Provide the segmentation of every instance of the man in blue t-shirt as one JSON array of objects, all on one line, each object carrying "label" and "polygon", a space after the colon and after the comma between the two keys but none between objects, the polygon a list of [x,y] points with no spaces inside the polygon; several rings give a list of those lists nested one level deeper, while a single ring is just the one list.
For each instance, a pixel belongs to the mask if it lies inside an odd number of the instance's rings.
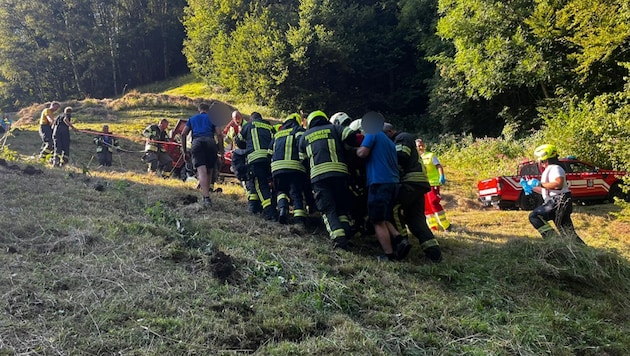
[{"label": "man in blue t-shirt", "polygon": [[397,194],[399,179],[396,148],[394,143],[381,131],[374,134],[366,134],[364,139],[357,151],[358,156],[366,159],[366,169],[368,192],[368,218],[374,226],[376,236],[385,254],[384,259],[389,260],[399,259],[398,255],[406,255],[408,251],[393,252],[400,249],[396,246],[392,246],[392,241],[401,241],[400,234],[390,221],[393,219],[393,207]]},{"label": "man in blue t-shirt", "polygon": [[211,179],[217,160],[218,152],[223,158],[223,136],[221,130],[213,123],[208,114],[210,107],[205,103],[201,103],[198,107],[199,113],[189,118],[181,134],[182,138],[182,150],[185,158],[187,153],[186,143],[188,133],[192,131],[192,138],[191,153],[193,166],[196,168],[200,187],[202,192],[203,199],[202,203],[204,207],[208,207],[212,204],[209,195]]}]

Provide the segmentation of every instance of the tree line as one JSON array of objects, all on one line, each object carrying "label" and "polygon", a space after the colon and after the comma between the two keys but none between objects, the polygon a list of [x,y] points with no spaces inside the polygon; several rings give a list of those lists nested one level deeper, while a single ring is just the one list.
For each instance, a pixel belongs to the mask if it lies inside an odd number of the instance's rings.
[{"label": "tree line", "polygon": [[98,98],[120,95],[128,88],[187,72],[185,59],[182,53],[182,44],[185,33],[181,20],[185,0],[0,0],[0,103],[5,111],[36,102],[92,97]]},{"label": "tree line", "polygon": [[630,50],[630,9],[626,1],[618,0],[289,0],[45,0],[0,0],[0,104],[11,106],[54,98],[119,96],[124,89],[190,71],[210,84],[280,112],[318,108],[329,112],[346,111],[355,117],[372,108],[383,112],[407,129],[424,132],[471,132],[476,135],[499,135],[506,123],[519,128],[519,132],[536,129],[554,117],[571,114],[568,103],[584,108],[604,94],[617,98],[627,93]]}]

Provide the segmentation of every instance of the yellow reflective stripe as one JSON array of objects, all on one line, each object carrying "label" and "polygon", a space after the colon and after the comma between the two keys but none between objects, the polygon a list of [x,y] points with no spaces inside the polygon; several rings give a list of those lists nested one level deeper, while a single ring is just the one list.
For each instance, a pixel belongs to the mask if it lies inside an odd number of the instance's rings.
[{"label": "yellow reflective stripe", "polygon": [[[305,158],[309,158],[309,165],[310,167],[314,167],[315,163],[314,162],[314,158],[313,154],[312,147],[311,145],[307,145],[306,148],[306,154]],[[312,178],[312,173],[311,176]]]},{"label": "yellow reflective stripe", "polygon": [[311,179],[320,175],[331,172],[337,172],[347,174],[349,174],[348,169],[346,164],[341,162],[326,162],[317,165],[311,168]]},{"label": "yellow reflective stripe", "polygon": [[284,159],[290,160],[292,155],[292,147],[293,137],[287,137],[286,142],[285,140],[284,155]]},{"label": "yellow reflective stripe", "polygon": [[335,239],[339,237],[345,237],[345,231],[342,229],[339,229],[332,231],[330,234],[331,239]]},{"label": "yellow reflective stripe", "polygon": [[339,160],[337,153],[336,146],[336,141],[333,139],[328,139],[328,145],[329,149],[330,157],[331,162],[338,162]]},{"label": "yellow reflective stripe", "polygon": [[420,245],[423,250],[425,250],[430,247],[439,246],[439,245],[438,241],[434,238],[429,240],[428,240],[423,243]]},{"label": "yellow reflective stripe", "polygon": [[409,172],[403,176],[402,182],[421,182],[427,183],[429,182],[427,177],[425,173],[423,172]]},{"label": "yellow reflective stripe", "polygon": [[302,172],[306,172],[306,171],[305,167],[300,163],[302,162],[291,160],[278,160],[280,161],[275,161],[271,163],[271,171],[273,172],[284,169],[301,171]]},{"label": "yellow reflective stripe", "polygon": [[353,131],[350,128],[346,127],[345,126],[342,132],[342,141],[345,141],[350,134],[352,134]]},{"label": "yellow reflective stripe", "polygon": [[256,152],[260,150],[260,144],[259,140],[258,131],[254,129],[255,130],[251,130],[252,134],[252,143],[254,147],[254,152]]},{"label": "yellow reflective stripe", "polygon": [[254,162],[254,161],[259,159],[266,158],[269,156],[267,150],[258,150],[251,153],[247,156],[247,163],[249,163]]},{"label": "yellow reflective stripe", "polygon": [[293,213],[294,217],[306,217],[307,215],[305,210],[299,209],[295,209]]},{"label": "yellow reflective stripe", "polygon": [[408,146],[401,144],[397,144],[396,146],[396,150],[397,152],[401,152],[409,156],[411,155],[411,150]]}]

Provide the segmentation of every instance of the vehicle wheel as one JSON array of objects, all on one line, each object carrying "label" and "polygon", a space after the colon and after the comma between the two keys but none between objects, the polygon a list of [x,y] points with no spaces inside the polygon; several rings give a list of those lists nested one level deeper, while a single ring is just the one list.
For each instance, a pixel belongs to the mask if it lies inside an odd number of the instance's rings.
[{"label": "vehicle wheel", "polygon": [[522,192],[518,203],[520,209],[530,211],[539,206],[543,203],[542,195],[538,194],[531,194],[527,195],[526,196],[524,192]]},{"label": "vehicle wheel", "polygon": [[614,202],[614,197],[617,197],[627,202],[630,202],[630,191],[624,193],[622,189],[620,181],[616,181],[611,187],[609,191],[608,199],[610,202]]}]

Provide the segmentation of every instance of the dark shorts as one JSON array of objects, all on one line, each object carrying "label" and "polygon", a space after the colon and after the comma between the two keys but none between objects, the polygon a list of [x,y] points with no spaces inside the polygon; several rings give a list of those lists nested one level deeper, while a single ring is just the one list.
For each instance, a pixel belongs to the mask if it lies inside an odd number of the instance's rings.
[{"label": "dark shorts", "polygon": [[379,223],[383,221],[391,221],[393,217],[393,207],[396,200],[398,189],[398,184],[394,183],[389,183],[385,184],[373,184],[368,187],[368,217],[372,223]]},{"label": "dark shorts", "polygon": [[218,152],[216,143],[213,137],[201,137],[193,139],[192,145],[190,150],[192,158],[192,162],[195,168],[201,166],[205,166],[211,169],[215,167],[217,160],[217,154]]}]

